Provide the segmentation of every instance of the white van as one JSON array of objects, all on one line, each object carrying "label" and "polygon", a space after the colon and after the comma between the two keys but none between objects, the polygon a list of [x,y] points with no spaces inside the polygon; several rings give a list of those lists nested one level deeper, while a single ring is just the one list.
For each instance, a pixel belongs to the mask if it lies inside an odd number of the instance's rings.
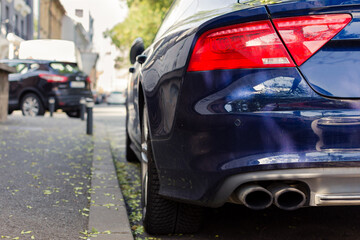
[{"label": "white van", "polygon": [[77,63],[80,69],[82,69],[82,65],[80,53],[75,46],[74,42],[65,40],[45,39],[41,39],[37,40],[30,40],[21,42],[19,50],[19,59],[30,59],[43,60],[64,62],[68,62]]}]

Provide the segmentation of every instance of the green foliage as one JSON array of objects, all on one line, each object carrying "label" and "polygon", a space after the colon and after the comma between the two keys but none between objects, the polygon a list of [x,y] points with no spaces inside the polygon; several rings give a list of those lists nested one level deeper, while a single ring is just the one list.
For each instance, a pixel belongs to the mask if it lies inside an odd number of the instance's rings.
[{"label": "green foliage", "polygon": [[145,47],[149,46],[153,40],[160,25],[166,13],[172,2],[172,0],[126,0],[129,7],[129,12],[127,17],[124,22],[118,24],[111,29],[105,32],[105,36],[111,38],[113,43],[119,48],[123,50],[128,49],[131,45],[134,39],[138,37],[142,37],[144,41]]}]

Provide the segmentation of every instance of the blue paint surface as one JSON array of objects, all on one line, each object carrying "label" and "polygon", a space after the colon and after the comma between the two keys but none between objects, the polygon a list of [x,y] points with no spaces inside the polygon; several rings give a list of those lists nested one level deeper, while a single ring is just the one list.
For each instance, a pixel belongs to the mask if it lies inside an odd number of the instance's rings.
[{"label": "blue paint surface", "polygon": [[[142,101],[146,103],[148,108],[153,151],[161,184],[160,193],[165,196],[179,200],[183,200],[205,205],[210,205],[222,182],[231,176],[247,172],[282,169],[306,168],[341,167],[360,166],[360,84],[360,1],[329,0],[321,1],[291,1],[265,6],[258,1],[242,1],[240,5],[226,0],[222,6],[218,0],[212,3],[218,7],[212,10],[197,1],[193,8],[189,8],[183,12],[182,19],[176,22],[167,21],[162,34],[158,35],[154,43],[144,52],[148,56],[146,64],[136,66],[136,71],[129,82],[127,107],[129,136],[140,152],[140,115]],[[190,56],[196,41],[203,32],[213,28],[244,22],[248,22],[275,18],[313,14],[331,14],[335,13],[350,13],[353,21],[302,65],[294,68],[243,69],[190,72],[186,71]]]}]

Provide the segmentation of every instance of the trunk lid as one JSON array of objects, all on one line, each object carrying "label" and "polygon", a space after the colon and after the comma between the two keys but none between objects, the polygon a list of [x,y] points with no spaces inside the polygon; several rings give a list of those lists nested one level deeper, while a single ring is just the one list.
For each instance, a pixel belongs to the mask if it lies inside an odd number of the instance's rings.
[{"label": "trunk lid", "polygon": [[67,78],[67,81],[59,83],[58,82],[58,86],[59,90],[64,91],[71,95],[74,94],[81,94],[90,90],[90,85],[88,76],[85,73],[81,72],[77,65],[74,63],[57,62],[53,62],[49,64],[50,66],[51,71],[55,74],[57,74],[63,76]]},{"label": "trunk lid", "polygon": [[318,50],[308,59],[298,67],[303,76],[312,88],[319,94],[328,97],[334,98],[349,99],[360,98],[360,1],[355,1],[336,0],[338,1],[307,1],[289,2],[271,5],[266,6],[273,20],[290,17],[313,15],[334,14],[350,14],[352,18],[350,22],[337,34],[329,41]]}]

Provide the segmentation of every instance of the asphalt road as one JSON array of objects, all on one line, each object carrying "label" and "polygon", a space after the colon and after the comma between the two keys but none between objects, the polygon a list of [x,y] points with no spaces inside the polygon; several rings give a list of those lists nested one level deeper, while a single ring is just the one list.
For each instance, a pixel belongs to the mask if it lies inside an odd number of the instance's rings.
[{"label": "asphalt road", "polygon": [[[168,240],[173,239],[188,240],[197,239],[201,240],[218,239],[230,240],[267,239],[271,240],[275,239],[308,240],[319,240],[360,239],[360,207],[336,207],[306,208],[289,212],[273,208],[263,211],[253,211],[237,205],[228,204],[223,207],[218,209],[208,209],[202,229],[198,234],[190,235],[162,236],[150,236],[145,233],[140,233],[136,235],[141,239],[145,239],[145,237],[153,237],[157,239]],[[111,136],[114,155],[116,159],[121,165],[128,172],[126,176],[130,177],[130,182],[134,184],[135,192],[139,185],[134,178],[139,177],[139,165],[127,164],[124,158],[125,136],[124,134],[125,110],[123,106],[117,107],[113,107],[100,106],[95,109],[97,120],[107,123],[110,138]],[[135,208],[128,207],[130,219],[135,215],[133,211]]]},{"label": "asphalt road", "polygon": [[92,138],[85,134],[85,123],[77,119],[70,119],[64,114],[56,114],[52,120],[48,117],[26,118],[17,113],[10,116],[8,122],[0,124],[0,238],[9,239],[78,239],[85,236],[80,233],[87,229],[88,223],[89,194],[93,144]]}]

